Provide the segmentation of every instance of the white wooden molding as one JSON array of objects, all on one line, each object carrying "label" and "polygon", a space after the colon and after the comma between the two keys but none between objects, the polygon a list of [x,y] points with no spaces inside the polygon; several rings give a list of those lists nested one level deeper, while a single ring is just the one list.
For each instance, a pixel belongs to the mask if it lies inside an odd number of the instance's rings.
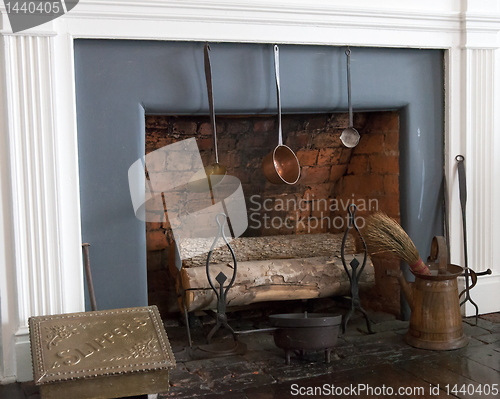
[{"label": "white wooden molding", "polygon": [[[457,12],[439,12],[371,7],[366,5],[348,7],[337,1],[287,2],[276,0],[266,2],[242,1],[235,2],[225,1],[212,2],[199,1],[147,1],[143,2],[125,1],[81,2],[67,17],[68,25],[74,37],[122,38],[136,39],[247,42],[267,42],[309,44],[345,44],[369,46],[401,46],[426,47],[440,42],[441,46],[451,42],[451,36],[461,30],[461,15]],[[92,33],[86,28],[91,20],[93,26]]]},{"label": "white wooden molding", "polygon": [[17,316],[9,322],[17,329],[16,334],[18,338],[27,334],[27,318],[33,315],[51,314],[61,312],[63,308],[59,247],[56,184],[55,176],[56,172],[54,138],[54,117],[52,89],[51,38],[47,37],[13,36],[4,36],[6,92],[8,97],[6,110],[9,138],[10,177],[12,201],[13,241],[15,258],[16,296],[8,299],[17,301]]},{"label": "white wooden molding", "polygon": [[428,10],[388,9],[382,9],[378,7],[347,7],[341,3],[333,1],[288,2],[276,1],[259,2],[237,1],[155,1],[149,0],[140,2],[128,1],[84,1],[67,16],[71,18],[98,18],[121,19],[147,19],[152,20],[198,22],[223,22],[247,24],[289,24],[309,26],[314,23],[318,26],[343,24],[351,26],[360,26],[366,29],[381,28],[420,30],[424,27],[428,30],[443,31],[453,25],[454,30],[460,30],[461,17],[459,12],[433,12]]},{"label": "white wooden molding", "polygon": [[13,209],[17,270],[17,283],[19,310],[19,327],[25,327],[29,316],[56,312],[62,310],[60,271],[52,269],[52,265],[59,265],[59,245],[56,192],[54,191],[56,170],[53,132],[54,128],[54,116],[52,100],[52,84],[50,54],[50,37],[9,36],[4,39],[8,59],[7,68],[7,89],[10,93],[11,100],[8,107],[8,116],[10,135],[10,161],[13,198]]},{"label": "white wooden molding", "polygon": [[[466,110],[465,116],[466,144],[465,158],[467,175],[467,231],[469,267],[478,272],[484,271],[491,268],[493,275],[481,277],[480,289],[476,289],[472,292],[474,301],[479,304],[482,313],[497,311],[500,303],[500,268],[495,259],[494,249],[498,244],[493,241],[494,237],[493,232],[495,222],[493,218],[495,202],[493,195],[493,189],[498,179],[498,170],[494,170],[494,159],[499,150],[495,146],[494,137],[498,129],[495,112],[495,69],[499,70],[495,64],[495,49],[465,49],[466,89],[465,102]],[[467,303],[466,312],[467,316],[475,313],[475,309]]]},{"label": "white wooden molding", "polygon": [[488,15],[465,13],[463,20],[463,28],[465,39],[464,47],[471,49],[498,49],[498,33],[500,29],[500,15]]},{"label": "white wooden molding", "polygon": [[467,206],[468,228],[468,239],[474,238],[469,249],[469,257],[470,267],[477,271],[485,271],[489,266],[493,267],[492,244],[491,240],[492,190],[493,183],[492,164],[493,154],[494,102],[493,84],[494,80],[494,51],[487,49],[467,49],[466,54],[466,66],[467,80],[466,97],[467,119],[466,124],[467,136],[466,157],[468,176],[468,199]]}]

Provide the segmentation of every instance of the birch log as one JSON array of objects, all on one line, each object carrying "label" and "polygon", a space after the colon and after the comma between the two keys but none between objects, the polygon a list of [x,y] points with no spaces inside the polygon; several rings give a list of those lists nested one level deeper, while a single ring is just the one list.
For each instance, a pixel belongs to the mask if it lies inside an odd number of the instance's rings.
[{"label": "birch log", "polygon": [[[239,262],[237,266],[237,274],[234,285],[228,292],[227,297],[228,306],[240,306],[258,302],[282,300],[307,299],[326,297],[337,295],[346,295],[350,293],[350,286],[348,277],[342,265],[339,255],[295,259],[281,259]],[[216,295],[210,287],[207,277],[205,267],[182,268],[181,275],[182,284],[185,291],[185,300],[188,311],[207,309],[212,309],[216,307]],[[373,265],[368,257],[367,263],[360,280],[360,289],[371,287],[375,284]],[[226,286],[232,278],[233,269],[225,264],[210,265],[211,277],[214,285],[218,289],[218,284],[215,279],[219,272],[223,272],[227,276]],[[347,265],[353,259],[354,255],[346,255]],[[362,255],[356,255],[357,259],[362,263]]]},{"label": "birch log", "polygon": [[[257,260],[306,258],[336,255],[340,254],[340,250],[344,233],[338,234],[321,233],[321,234],[286,235],[259,237],[241,237],[233,239],[230,244],[234,251],[238,262],[251,261]],[[180,248],[184,268],[206,266],[207,254],[214,239],[190,239],[181,239]],[[222,246],[214,250],[211,257],[211,263],[222,264],[232,262],[232,258],[226,246]],[[355,243],[351,234],[346,238],[345,254],[351,254],[355,252]]]}]

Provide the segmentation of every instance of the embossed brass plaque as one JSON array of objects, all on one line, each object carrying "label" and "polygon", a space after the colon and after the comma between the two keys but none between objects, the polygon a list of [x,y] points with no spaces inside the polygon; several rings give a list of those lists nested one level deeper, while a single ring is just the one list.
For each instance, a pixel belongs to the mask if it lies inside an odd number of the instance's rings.
[{"label": "embossed brass plaque", "polygon": [[29,318],[30,334],[35,382],[39,384],[98,377],[157,370],[165,370],[176,366],[169,342],[156,306],[144,307],[35,317]]}]

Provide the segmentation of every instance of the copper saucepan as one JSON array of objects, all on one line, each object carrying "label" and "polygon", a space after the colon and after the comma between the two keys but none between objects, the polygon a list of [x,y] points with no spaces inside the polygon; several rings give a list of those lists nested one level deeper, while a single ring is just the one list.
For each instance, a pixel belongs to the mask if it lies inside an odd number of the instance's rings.
[{"label": "copper saucepan", "polygon": [[283,144],[282,135],[281,112],[280,80],[279,77],[279,49],[277,45],[274,46],[274,53],[275,73],[277,94],[278,114],[278,124],[279,142],[277,147],[270,153],[263,158],[263,171],[269,182],[276,184],[283,184],[283,183],[291,185],[297,183],[300,177],[300,167],[299,162],[294,152],[287,146]]}]

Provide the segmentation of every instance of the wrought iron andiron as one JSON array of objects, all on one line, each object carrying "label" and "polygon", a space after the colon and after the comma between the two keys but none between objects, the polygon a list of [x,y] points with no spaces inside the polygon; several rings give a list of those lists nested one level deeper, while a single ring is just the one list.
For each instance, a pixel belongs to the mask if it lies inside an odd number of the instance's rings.
[{"label": "wrought iron andiron", "polygon": [[[351,290],[351,307],[344,319],[342,325],[342,333],[345,333],[346,327],[349,320],[353,314],[355,309],[361,310],[366,320],[367,325],[367,329],[370,334],[373,334],[369,318],[365,310],[362,308],[359,295],[359,279],[365,267],[368,253],[366,244],[357,225],[356,224],[355,215],[357,208],[356,204],[351,204],[348,209],[349,215],[349,220],[347,228],[344,235],[341,247],[341,258],[343,266],[349,279]],[[363,244],[364,250],[364,255],[363,262],[359,271],[357,270],[360,264],[358,260],[354,257],[350,263],[351,273],[349,273],[346,263],[345,256],[345,246],[348,234],[352,226],[356,230]]]},{"label": "wrought iron andiron", "polygon": [[[206,272],[209,284],[216,294],[217,300],[216,324],[207,336],[207,343],[210,344],[211,339],[217,330],[222,326],[230,331],[235,341],[237,341],[237,335],[233,329],[227,322],[226,308],[227,304],[227,293],[232,286],[235,280],[237,271],[237,262],[234,252],[227,239],[224,233],[224,229],[227,219],[227,215],[222,212],[216,215],[216,221],[218,225],[218,232],[216,237],[207,256],[206,267]],[[219,291],[214,285],[210,275],[210,259],[218,240],[222,237],[232,256],[234,266],[232,278],[226,288],[224,290],[224,284],[228,277],[222,272],[217,275],[216,280],[219,284]],[[222,224],[219,220],[219,216],[223,217]]]}]

